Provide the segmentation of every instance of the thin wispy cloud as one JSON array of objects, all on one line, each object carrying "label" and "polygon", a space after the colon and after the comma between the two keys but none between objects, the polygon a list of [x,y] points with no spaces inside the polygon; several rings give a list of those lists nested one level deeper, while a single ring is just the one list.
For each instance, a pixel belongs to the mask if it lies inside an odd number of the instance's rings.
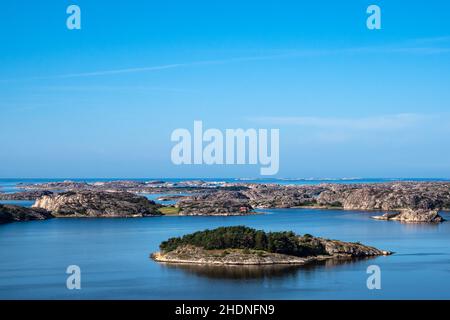
[{"label": "thin wispy cloud", "polygon": [[113,75],[129,73],[143,72],[156,71],[181,67],[186,64],[169,64],[167,65],[144,67],[130,68],[120,69],[106,70],[90,72],[80,73],[67,74],[54,76],[53,78],[68,78],[85,77],[100,76],[109,75]]},{"label": "thin wispy cloud", "polygon": [[2,79],[1,82],[28,80],[40,80],[63,79],[106,76],[114,75],[150,72],[156,72],[173,69],[210,65],[219,65],[245,62],[295,58],[345,54],[396,54],[443,54],[450,53],[450,36],[443,36],[441,37],[425,38],[408,40],[398,44],[378,46],[356,47],[329,49],[294,49],[278,51],[274,54],[267,55],[235,57],[226,59],[212,60],[206,60],[190,62],[138,67],[110,69],[108,70],[98,70],[86,72],[72,73],[17,79]]},{"label": "thin wispy cloud", "polygon": [[125,92],[130,91],[156,92],[185,93],[198,93],[193,90],[189,90],[181,88],[159,87],[143,85],[125,85],[127,86],[119,85],[50,85],[46,86],[38,86],[33,88],[40,91],[44,90],[48,91],[63,92],[116,92],[121,91]]},{"label": "thin wispy cloud", "polygon": [[[62,79],[86,77],[106,76],[110,75],[127,74],[159,71],[170,69],[210,65],[217,65],[240,62],[264,60],[268,60],[286,57],[292,57],[302,55],[309,55],[318,53],[311,50],[307,50],[300,52],[293,52],[271,55],[236,57],[227,59],[198,61],[185,63],[179,63],[155,66],[150,66],[105,70],[77,73],[73,73],[57,75],[20,79],[23,80],[35,80],[58,79]],[[8,81],[7,79],[1,81]]]}]

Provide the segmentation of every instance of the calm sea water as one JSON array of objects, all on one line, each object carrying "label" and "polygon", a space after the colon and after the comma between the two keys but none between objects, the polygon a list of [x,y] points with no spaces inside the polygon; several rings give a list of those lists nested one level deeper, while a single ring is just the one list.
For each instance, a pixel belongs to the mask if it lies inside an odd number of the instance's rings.
[{"label": "calm sea water", "polygon": [[[126,219],[60,219],[0,225],[0,299],[28,298],[35,299],[49,298],[76,299],[86,298],[99,299],[305,299],[380,298],[450,298],[450,249],[448,243],[450,235],[450,224],[430,225],[409,225],[393,222],[376,221],[369,218],[369,213],[336,211],[280,209],[268,211],[262,215],[242,217],[169,217]],[[320,265],[304,268],[251,268],[233,267],[216,269],[197,267],[176,267],[158,264],[149,259],[149,254],[157,249],[160,242],[170,237],[204,229],[228,225],[244,225],[267,230],[286,230],[351,241],[358,241],[384,249],[395,251],[396,255],[335,265]],[[380,265],[382,272],[382,290],[371,291],[366,288],[366,267],[372,264]],[[82,289],[77,291],[66,290],[66,267],[74,264],[80,266],[82,273]]]},{"label": "calm sea water", "polygon": [[[351,211],[294,209],[263,210],[264,214],[240,217],[166,217],[123,219],[60,219],[0,225],[0,299],[226,299],[446,299],[450,299],[450,222],[434,225],[414,225],[372,220],[373,213]],[[397,253],[391,256],[335,264],[331,262],[305,267],[228,267],[172,266],[159,264],[149,259],[149,254],[157,250],[160,242],[168,238],[203,229],[230,225],[244,225],[269,231],[287,230],[349,241],[358,241]],[[79,265],[82,273],[82,290],[66,290],[66,268],[70,265]],[[366,286],[368,265],[381,266],[382,290],[368,290]],[[450,219],[450,214],[442,213],[445,218]]]}]

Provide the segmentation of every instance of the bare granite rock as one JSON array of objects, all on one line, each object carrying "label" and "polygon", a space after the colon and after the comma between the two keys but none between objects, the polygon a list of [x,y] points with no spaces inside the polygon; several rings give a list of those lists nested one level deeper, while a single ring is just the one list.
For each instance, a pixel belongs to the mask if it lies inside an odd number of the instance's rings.
[{"label": "bare granite rock", "polygon": [[450,184],[438,182],[398,182],[394,183],[366,184],[340,185],[326,185],[327,190],[321,193],[317,199],[317,204],[328,204],[331,202],[340,202],[344,210],[389,210],[412,209],[427,209],[450,208]]},{"label": "bare granite rock", "polygon": [[404,222],[415,223],[437,223],[442,222],[445,220],[438,214],[438,210],[434,210],[418,209],[414,210],[412,209],[408,209],[400,212],[392,213],[387,213],[380,216],[375,216],[372,218],[379,220],[391,220]]},{"label": "bare granite rock", "polygon": [[139,217],[156,216],[162,214],[157,210],[162,206],[141,196],[125,192],[84,191],[74,192],[73,191],[42,197],[36,200],[32,208],[42,208],[52,212],[54,216],[59,217]]},{"label": "bare granite rock", "polygon": [[212,193],[208,193],[186,197],[179,201],[175,206],[180,209],[179,215],[242,215],[251,213],[253,209],[249,203],[249,198],[240,192],[236,191],[219,191]]},{"label": "bare granite rock", "polygon": [[391,252],[377,249],[373,247],[367,246],[359,243],[345,242],[337,240],[333,240],[318,238],[320,242],[324,247],[328,255],[336,257],[353,257],[351,258],[360,257],[368,257],[373,256],[388,255],[392,254]]},{"label": "bare granite rock", "polygon": [[275,184],[251,184],[247,190],[241,192],[247,196],[251,205],[256,208],[290,208],[295,207],[316,205],[316,197],[326,189],[316,186],[287,186]]}]

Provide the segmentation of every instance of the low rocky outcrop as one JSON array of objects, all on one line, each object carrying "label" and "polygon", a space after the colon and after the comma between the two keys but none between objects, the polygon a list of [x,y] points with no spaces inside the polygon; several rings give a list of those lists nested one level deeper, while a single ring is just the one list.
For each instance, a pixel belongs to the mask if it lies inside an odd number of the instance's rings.
[{"label": "low rocky outcrop", "polygon": [[53,218],[53,215],[45,209],[35,208],[28,208],[12,205],[4,205],[0,204],[0,223],[4,223],[20,221],[43,220]]},{"label": "low rocky outcrop", "polygon": [[345,242],[337,240],[332,240],[320,238],[316,238],[323,247],[327,255],[335,257],[346,257],[357,258],[377,256],[384,255],[389,255],[393,253],[388,251],[387,251],[368,246],[358,243],[349,242]]},{"label": "low rocky outcrop", "polygon": [[54,216],[59,217],[139,217],[156,216],[162,214],[157,210],[162,206],[141,196],[125,192],[84,191],[74,192],[71,191],[42,197],[36,200],[32,208],[42,208],[52,212]]},{"label": "low rocky outcrop", "polygon": [[409,209],[398,212],[394,213],[386,213],[380,216],[373,216],[372,218],[379,220],[391,220],[403,222],[416,223],[439,223],[445,220],[439,215],[438,210],[431,210],[419,209],[417,210]]}]

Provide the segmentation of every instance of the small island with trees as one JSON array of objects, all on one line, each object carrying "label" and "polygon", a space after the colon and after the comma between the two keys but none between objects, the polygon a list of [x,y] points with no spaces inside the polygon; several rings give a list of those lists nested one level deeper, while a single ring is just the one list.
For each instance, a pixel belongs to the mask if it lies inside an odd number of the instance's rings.
[{"label": "small island with trees", "polygon": [[298,235],[291,231],[275,232],[267,232],[243,226],[232,226],[230,227],[221,227],[211,230],[205,230],[182,236],[168,239],[160,244],[160,252],[151,254],[151,258],[157,262],[218,265],[260,265],[283,264],[296,264],[300,265],[328,259],[346,259],[372,257],[391,254],[391,252],[378,249],[358,243],[345,242],[314,237],[308,234]]}]

